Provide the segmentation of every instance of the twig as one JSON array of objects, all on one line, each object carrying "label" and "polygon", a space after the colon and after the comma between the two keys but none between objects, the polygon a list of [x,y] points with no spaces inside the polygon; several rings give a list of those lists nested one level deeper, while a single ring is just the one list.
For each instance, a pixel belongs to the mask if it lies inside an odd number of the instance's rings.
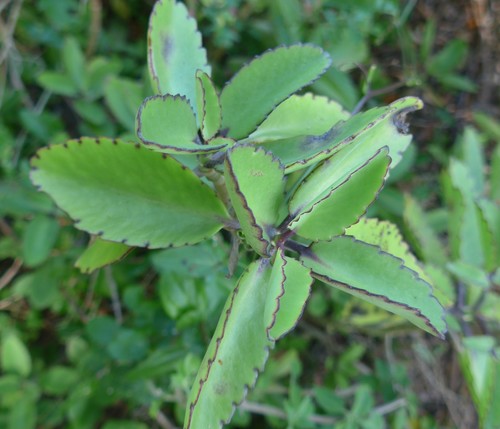
[{"label": "twig", "polygon": [[23,264],[22,260],[20,259],[15,259],[13,263],[0,279],[0,290],[7,286],[15,276],[16,276]]},{"label": "twig", "polygon": [[95,51],[99,37],[102,27],[102,7],[101,0],[90,0],[89,4],[91,15],[91,20],[90,24],[88,42],[86,50],[86,57],[89,58],[92,56]]},{"label": "twig", "polygon": [[160,411],[158,411],[156,417],[156,421],[162,429],[178,429],[178,427],[173,425],[167,417]]},{"label": "twig", "polygon": [[396,83],[389,85],[386,87],[375,90],[368,90],[366,94],[360,100],[351,113],[353,115],[359,113],[363,107],[371,98],[391,92],[406,85],[406,82],[396,82]]},{"label": "twig", "polygon": [[120,326],[123,322],[123,316],[121,304],[117,284],[112,274],[111,266],[104,267],[104,269],[106,280],[110,291],[112,302],[112,307],[115,319]]},{"label": "twig", "polygon": [[[242,410],[261,415],[278,418],[283,420],[287,420],[287,414],[279,408],[273,406],[245,401],[238,407]],[[402,398],[398,398],[398,399],[374,408],[373,412],[382,416],[393,412],[407,405],[406,399]],[[338,418],[314,414],[307,417],[310,422],[322,425],[332,425],[339,422]]]}]

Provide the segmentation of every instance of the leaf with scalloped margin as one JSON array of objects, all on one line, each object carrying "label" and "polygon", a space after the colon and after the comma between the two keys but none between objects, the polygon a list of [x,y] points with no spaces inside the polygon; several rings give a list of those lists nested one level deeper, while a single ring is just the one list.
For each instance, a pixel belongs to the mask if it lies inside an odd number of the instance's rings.
[{"label": "leaf with scalloped margin", "polygon": [[225,162],[225,177],[228,193],[248,244],[257,252],[262,255],[267,256],[269,252],[274,231],[278,221],[279,208],[283,205],[285,184],[283,167],[271,154],[256,146],[250,145],[238,145],[228,150]]},{"label": "leaf with scalloped margin", "polygon": [[416,272],[405,266],[403,261],[397,257],[383,251],[379,247],[365,243],[349,236],[336,237],[330,241],[314,243],[306,250],[302,251],[300,259],[306,267],[310,268],[314,277],[334,287],[394,313],[406,319],[418,327],[432,334],[443,338],[446,331],[446,324],[444,320],[444,310],[441,305],[433,295],[431,286],[418,276]]},{"label": "leaf with scalloped margin", "polygon": [[200,129],[203,137],[206,140],[213,138],[220,129],[222,118],[219,97],[212,81],[209,76],[205,72],[198,70],[196,74],[196,96],[197,108],[199,116]]},{"label": "leaf with scalloped margin", "polygon": [[312,240],[327,240],[335,236],[343,234],[345,229],[358,220],[366,211],[369,206],[377,197],[385,182],[391,160],[386,147],[381,149],[367,161],[359,159],[351,154],[344,157],[341,152],[321,165],[301,184],[289,203],[292,219],[288,227],[302,237]]},{"label": "leaf with scalloped margin", "polygon": [[330,65],[331,61],[329,55],[317,46],[307,45],[293,45],[280,47],[269,51],[257,57],[241,69],[223,89],[220,98],[222,113],[222,130],[227,129],[227,136],[236,139],[247,137],[265,118],[278,104],[303,87],[310,84],[325,72]]},{"label": "leaf with scalloped margin", "polygon": [[275,344],[267,338],[264,314],[271,268],[268,259],[261,259],[252,263],[241,277],[226,303],[215,331],[197,375],[188,399],[184,429],[219,429],[231,419],[235,407],[245,399],[248,389],[254,386],[258,373],[262,371],[267,360],[269,351]]},{"label": "leaf with scalloped margin", "polygon": [[393,102],[388,106],[375,108],[353,116],[344,122],[339,122],[324,134],[319,136],[312,135],[295,137],[261,144],[262,146],[278,157],[285,166],[287,174],[294,171],[299,170],[329,157],[349,146],[355,149],[360,155],[367,152],[373,153],[384,146],[389,146],[389,154],[392,160],[391,168],[395,167],[400,161],[403,153],[411,142],[412,136],[407,134],[408,126],[404,121],[407,114],[423,107],[422,101],[414,97],[406,97]]},{"label": "leaf with scalloped margin", "polygon": [[379,246],[381,250],[397,257],[404,261],[405,266],[413,270],[424,280],[428,283],[432,284],[431,280],[425,272],[415,256],[411,252],[408,245],[404,240],[397,226],[389,221],[382,221],[377,219],[363,217],[357,223],[349,227],[345,233],[354,237],[358,240],[369,244]]},{"label": "leaf with scalloped margin", "polygon": [[299,261],[285,256],[283,249],[278,249],[269,282],[269,289],[264,312],[264,317],[267,334],[269,339],[276,341],[284,336],[289,332],[294,329],[303,312],[310,293],[313,279],[310,274],[310,270],[302,265]]},{"label": "leaf with scalloped margin", "polygon": [[150,74],[158,93],[162,95],[167,94],[186,96],[196,114],[196,86],[195,76],[198,69],[210,74],[211,69],[207,62],[206,52],[202,45],[201,35],[198,31],[196,21],[191,17],[184,3],[173,0],[160,0],[155,3],[150,18],[148,32],[148,62]]},{"label": "leaf with scalloped margin", "polygon": [[154,96],[146,98],[140,107],[137,116],[137,135],[144,145],[153,150],[164,153],[175,154],[195,154],[215,152],[225,147],[225,145],[203,145],[196,143],[198,130],[195,117],[192,109],[186,98],[177,96],[166,95],[164,96]]},{"label": "leaf with scalloped margin", "polygon": [[334,125],[342,120],[347,120],[350,116],[348,112],[344,110],[342,106],[336,102],[325,97],[307,93],[303,95],[293,95],[278,105],[250,136],[244,140],[255,143],[260,143],[298,136],[307,135],[320,135],[325,133]]},{"label": "leaf with scalloped margin", "polygon": [[88,246],[75,263],[75,267],[79,268],[82,273],[89,274],[98,269],[118,261],[122,259],[131,252],[133,248],[122,243],[119,243],[103,240],[98,237],[96,237]]},{"label": "leaf with scalloped margin", "polygon": [[194,244],[211,236],[221,229],[228,216],[226,209],[213,190],[205,184],[191,171],[172,158],[120,140],[84,138],[61,145],[55,145],[40,149],[32,159],[31,179],[34,184],[53,198],[55,202],[75,220],[75,226],[84,231],[101,236],[105,240],[125,243],[131,246],[157,248]]}]

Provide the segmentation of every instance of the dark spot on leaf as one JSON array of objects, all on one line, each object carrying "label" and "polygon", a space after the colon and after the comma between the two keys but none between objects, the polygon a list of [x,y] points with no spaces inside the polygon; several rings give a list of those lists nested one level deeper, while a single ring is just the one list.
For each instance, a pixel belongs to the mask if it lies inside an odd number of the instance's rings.
[{"label": "dark spot on leaf", "polygon": [[67,149],[68,148],[68,144],[66,142],[65,144],[64,142],[63,147]]},{"label": "dark spot on leaf", "polygon": [[220,382],[222,383],[217,383],[214,388],[215,393],[218,395],[224,395],[224,394],[226,391],[226,383]]},{"label": "dark spot on leaf", "polygon": [[121,243],[126,244],[127,240],[128,239],[125,239],[121,240]]},{"label": "dark spot on leaf", "polygon": [[79,145],[83,144],[83,142],[81,138],[77,139],[78,144],[81,144]]},{"label": "dark spot on leaf", "polygon": [[163,58],[167,63],[169,62],[169,58],[171,55],[174,48],[174,44],[172,39],[166,35],[163,40],[162,53]]},{"label": "dark spot on leaf", "polygon": [[96,138],[95,141],[95,143],[99,145],[101,143],[99,138]]},{"label": "dark spot on leaf", "polygon": [[134,145],[136,149],[140,149],[141,147],[142,146],[138,143],[137,143]]},{"label": "dark spot on leaf", "polygon": [[112,139],[114,140],[112,141],[114,145],[117,145],[118,143],[116,139]]},{"label": "dark spot on leaf", "polygon": [[99,231],[99,233],[98,231],[96,235],[99,236],[103,236],[104,232],[105,231]]},{"label": "dark spot on leaf", "polygon": [[149,248],[150,244],[150,242],[148,241],[144,243],[143,247],[145,248]]},{"label": "dark spot on leaf", "polygon": [[406,117],[408,113],[414,110],[416,110],[412,107],[402,110],[397,114],[393,116],[393,122],[399,132],[406,135],[409,131],[409,125],[406,121]]},{"label": "dark spot on leaf", "polygon": [[221,359],[217,359],[219,360],[217,361],[219,364],[220,365],[224,364],[223,363]]},{"label": "dark spot on leaf", "polygon": [[162,154],[162,158],[165,159],[167,158],[167,154],[163,153]]}]

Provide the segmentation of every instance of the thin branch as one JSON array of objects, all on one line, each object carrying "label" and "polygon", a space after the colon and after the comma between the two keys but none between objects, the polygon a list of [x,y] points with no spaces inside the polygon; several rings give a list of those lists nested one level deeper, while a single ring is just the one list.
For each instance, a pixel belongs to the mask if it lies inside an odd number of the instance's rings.
[{"label": "thin branch", "polygon": [[123,314],[117,284],[112,274],[111,266],[104,267],[104,270],[107,284],[110,291],[112,302],[112,307],[115,319],[120,326],[123,322]]},{"label": "thin branch", "polygon": [[351,113],[353,115],[359,113],[363,107],[371,98],[389,93],[406,85],[406,82],[397,82],[386,87],[375,90],[368,90],[366,94],[360,100]]},{"label": "thin branch", "polygon": [[0,290],[7,286],[17,274],[22,266],[24,262],[20,259],[15,259],[13,263],[5,273],[0,278]]},{"label": "thin branch", "polygon": [[180,429],[172,423],[161,411],[158,411],[157,415],[156,416],[156,421],[162,429]]}]

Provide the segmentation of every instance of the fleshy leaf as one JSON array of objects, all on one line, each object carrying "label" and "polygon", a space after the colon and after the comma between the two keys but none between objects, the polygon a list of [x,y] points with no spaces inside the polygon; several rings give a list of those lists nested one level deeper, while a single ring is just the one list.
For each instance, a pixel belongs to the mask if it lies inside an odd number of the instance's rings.
[{"label": "fleshy leaf", "polygon": [[275,343],[267,338],[264,320],[264,310],[266,301],[271,268],[267,259],[261,259],[251,264],[242,276],[227,301],[190,393],[184,426],[185,429],[219,429],[231,419],[235,406],[243,401],[248,391],[255,383],[258,372],[262,371],[268,356],[268,351]]},{"label": "fleshy leaf", "polygon": [[77,228],[100,236],[106,240],[126,243],[131,246],[158,248],[196,243],[216,233],[222,226],[227,214],[225,207],[212,190],[188,169],[172,158],[119,140],[84,138],[61,145],[49,146],[38,151],[32,161],[31,181],[52,197],[58,205],[74,219]]},{"label": "fleshy leaf", "polygon": [[288,227],[302,237],[313,240],[328,240],[334,236],[342,234],[344,230],[358,220],[366,211],[369,205],[373,202],[383,186],[390,162],[387,148],[382,148],[370,159],[363,164],[351,153],[346,156],[341,152],[317,168],[299,187],[290,202],[290,212],[293,218]]},{"label": "fleshy leaf", "polygon": [[303,95],[293,95],[284,101],[272,111],[269,115],[249,137],[244,140],[258,143],[305,135],[321,135],[328,131],[331,127],[340,121],[348,119],[350,115],[343,109],[341,105],[328,98],[307,93]]},{"label": "fleshy leaf", "polygon": [[443,307],[431,293],[431,286],[419,277],[417,273],[405,266],[403,261],[397,257],[383,251],[379,247],[362,242],[348,236],[334,238],[328,242],[313,243],[307,251],[302,252],[301,259],[305,266],[312,270],[313,276],[332,286],[394,313],[406,319],[418,327],[437,336],[443,337],[446,330]]},{"label": "fleshy leaf", "polygon": [[173,0],[158,0],[151,13],[148,32],[148,61],[151,77],[159,94],[168,94],[186,96],[196,114],[196,83],[195,76],[198,69],[210,74],[211,70],[207,62],[206,52],[202,45],[202,38],[197,29],[196,21],[190,16],[184,3]]},{"label": "fleshy leaf", "polygon": [[389,221],[381,221],[377,219],[361,218],[358,222],[350,227],[346,231],[346,235],[350,235],[358,240],[369,244],[379,246],[381,250],[399,258],[404,261],[405,266],[414,271],[424,280],[430,284],[432,284],[431,280],[424,271],[415,256],[411,253],[408,245],[404,240],[397,226]]},{"label": "fleshy leaf", "polygon": [[406,226],[408,228],[410,235],[416,243],[414,246],[416,252],[422,260],[436,265],[441,267],[445,265],[448,259],[443,245],[440,241],[438,236],[433,230],[427,219],[426,215],[416,200],[409,195],[405,195],[405,201],[403,218]]},{"label": "fleshy leaf", "polygon": [[213,83],[210,78],[205,72],[199,70],[196,74],[196,91],[198,116],[202,135],[205,140],[208,140],[214,137],[221,127],[221,109],[218,95]]},{"label": "fleshy leaf", "polygon": [[225,178],[229,195],[243,232],[248,242],[256,252],[262,255],[267,255],[269,251],[270,241],[274,233],[274,229],[278,221],[279,208],[283,204],[285,187],[283,167],[271,154],[258,147],[250,145],[237,145],[228,151],[225,163]]},{"label": "fleshy leaf", "polygon": [[134,249],[122,243],[119,243],[103,240],[98,237],[96,237],[89,245],[76,261],[75,266],[85,273],[89,274],[97,269],[121,260]]},{"label": "fleshy leaf", "polygon": [[155,96],[147,98],[140,107],[137,117],[137,134],[143,144],[154,150],[165,153],[180,154],[193,154],[214,152],[224,147],[224,145],[213,145],[209,146],[196,143],[197,137],[197,129],[196,120],[192,109],[188,101],[183,97],[166,95],[164,96]]},{"label": "fleshy leaf", "polygon": [[346,121],[338,123],[321,136],[309,135],[280,140],[261,145],[277,156],[285,166],[288,173],[301,169],[331,156],[347,146],[355,147],[360,155],[367,152],[374,153],[383,146],[389,146],[389,154],[392,160],[391,168],[395,167],[402,158],[402,154],[411,142],[412,135],[407,134],[408,127],[404,120],[407,113],[423,108],[423,104],[418,98],[408,97],[396,101],[388,106],[375,108],[353,116]]},{"label": "fleshy leaf", "polygon": [[496,256],[494,239],[493,234],[483,212],[475,199],[475,187],[469,171],[464,163],[453,158],[450,163],[449,169],[452,185],[460,192],[460,196],[456,196],[454,202],[456,214],[459,220],[455,225],[458,230],[450,231],[456,236],[454,240],[458,248],[460,258],[465,262],[480,268],[485,268],[489,271],[496,266]]},{"label": "fleshy leaf", "polygon": [[303,87],[309,84],[323,74],[330,65],[331,61],[329,56],[321,48],[310,45],[292,45],[271,50],[256,58],[240,70],[224,88],[221,94],[222,122],[222,128],[227,130],[227,136],[237,139],[247,137],[265,118],[278,104]]},{"label": "fleshy leaf", "polygon": [[285,256],[283,250],[279,249],[276,255],[269,283],[269,290],[264,312],[265,324],[269,339],[276,341],[292,330],[296,325],[302,314],[309,296],[313,279],[310,274],[310,270],[294,259]]}]

